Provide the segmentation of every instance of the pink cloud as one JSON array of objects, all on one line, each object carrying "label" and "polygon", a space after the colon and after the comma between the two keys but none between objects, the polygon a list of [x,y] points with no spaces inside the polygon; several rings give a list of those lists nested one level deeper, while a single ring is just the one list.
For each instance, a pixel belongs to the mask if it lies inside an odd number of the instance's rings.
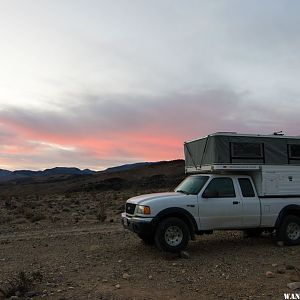
[{"label": "pink cloud", "polygon": [[298,121],[297,110],[291,111],[279,111],[275,108],[271,109],[263,102],[257,107],[243,100],[243,96],[227,90],[203,91],[197,95],[174,95],[159,99],[128,99],[127,104],[124,100],[100,101],[92,100],[88,97],[83,99],[81,103],[76,106],[63,109],[60,113],[48,111],[34,111],[10,109],[0,111],[0,123],[2,127],[0,138],[2,145],[0,149],[0,164],[5,165],[11,164],[12,168],[19,168],[25,165],[29,167],[64,165],[96,168],[101,168],[135,161],[150,161],[174,159],[183,157],[183,141],[205,135],[211,132],[222,131],[234,131],[258,133],[270,133],[277,130],[283,130],[291,135],[296,133]]}]

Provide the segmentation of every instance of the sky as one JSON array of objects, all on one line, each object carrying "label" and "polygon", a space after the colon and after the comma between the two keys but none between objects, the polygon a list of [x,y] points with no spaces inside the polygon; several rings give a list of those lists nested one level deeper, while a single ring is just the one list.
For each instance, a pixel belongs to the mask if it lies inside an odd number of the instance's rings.
[{"label": "sky", "polygon": [[58,166],[68,166],[101,170],[111,166],[144,161],[156,161],[183,158],[183,142],[219,131],[267,134],[282,130],[286,135],[300,135],[299,117],[300,107],[300,2],[296,0],[283,1],[271,0],[213,0],[209,1],[193,0],[186,1],[169,0],[0,0],[0,168],[13,170],[20,169],[38,170]]}]

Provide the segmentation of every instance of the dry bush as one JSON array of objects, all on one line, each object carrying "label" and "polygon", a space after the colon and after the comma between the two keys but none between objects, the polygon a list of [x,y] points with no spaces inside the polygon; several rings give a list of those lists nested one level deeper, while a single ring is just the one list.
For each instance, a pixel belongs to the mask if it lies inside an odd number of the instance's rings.
[{"label": "dry bush", "polygon": [[11,223],[13,221],[13,217],[9,215],[5,214],[0,214],[0,225]]},{"label": "dry bush", "polygon": [[24,214],[27,219],[28,219],[33,223],[38,222],[38,221],[46,219],[46,216],[41,212],[32,211],[31,209],[25,208],[24,210]]},{"label": "dry bush", "polygon": [[24,271],[20,271],[17,275],[8,280],[7,285],[1,288],[0,289],[0,295],[1,293],[3,298],[9,298],[13,296],[23,296],[33,288],[35,284],[42,281],[43,277],[41,273],[39,272],[25,273]]},{"label": "dry bush", "polygon": [[96,193],[91,193],[91,198],[93,202],[97,204],[97,208],[96,217],[99,222],[102,223],[107,219],[106,206],[106,204],[103,198],[99,201]]}]

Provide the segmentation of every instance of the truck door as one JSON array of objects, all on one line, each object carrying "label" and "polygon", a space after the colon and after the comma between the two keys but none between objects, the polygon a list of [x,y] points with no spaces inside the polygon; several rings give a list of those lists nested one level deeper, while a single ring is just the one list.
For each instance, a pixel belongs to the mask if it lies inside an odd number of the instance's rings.
[{"label": "truck door", "polygon": [[251,228],[252,227],[256,227],[260,226],[261,220],[261,214],[260,201],[255,192],[253,185],[250,179],[245,177],[246,178],[238,178],[240,197],[241,195],[243,206],[243,214],[242,212],[243,218],[243,227],[247,227]]},{"label": "truck door", "polygon": [[199,199],[199,212],[201,228],[206,229],[213,229],[224,228],[228,229],[239,228],[242,226],[242,205],[239,193],[236,193],[235,185],[231,177],[215,177],[210,181]]}]

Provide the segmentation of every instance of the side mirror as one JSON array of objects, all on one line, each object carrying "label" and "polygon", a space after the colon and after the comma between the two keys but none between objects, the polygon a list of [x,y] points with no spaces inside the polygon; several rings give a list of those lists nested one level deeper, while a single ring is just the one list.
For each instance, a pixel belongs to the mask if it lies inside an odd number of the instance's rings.
[{"label": "side mirror", "polygon": [[218,196],[218,191],[214,190],[205,190],[202,195],[202,198],[217,198]]}]

